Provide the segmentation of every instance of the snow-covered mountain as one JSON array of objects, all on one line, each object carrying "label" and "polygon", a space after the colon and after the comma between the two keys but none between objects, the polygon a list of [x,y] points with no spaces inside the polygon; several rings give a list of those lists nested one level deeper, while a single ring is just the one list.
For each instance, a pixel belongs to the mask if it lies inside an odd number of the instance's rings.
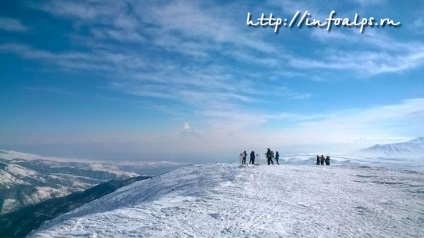
[{"label": "snow-covered mountain", "polygon": [[112,180],[95,186],[82,192],[76,192],[64,197],[51,199],[34,205],[30,205],[13,212],[5,214],[0,214],[0,237],[25,237],[28,233],[37,228],[45,221],[46,221],[73,210],[85,204],[115,191],[119,188],[130,184],[137,181],[153,178],[150,176],[139,176],[121,180]]},{"label": "snow-covered mountain", "polygon": [[13,151],[0,150],[0,214],[14,211],[24,206],[41,202],[51,198],[61,197],[77,191],[82,191],[103,182],[113,179],[122,179],[140,175],[153,175],[165,172],[183,166],[183,164],[163,161],[153,162],[132,162],[122,163],[69,160],[66,159],[46,157]]},{"label": "snow-covered mountain", "polygon": [[424,173],[373,168],[364,166],[324,166],[306,165],[252,166],[248,167],[231,164],[210,164],[189,166],[143,181],[136,182],[46,223],[29,237],[218,237],[424,237],[423,221]]},{"label": "snow-covered mountain", "polygon": [[382,144],[384,145],[377,144],[363,150],[365,152],[369,152],[378,153],[390,156],[410,156],[419,155],[424,156],[424,137],[421,137],[414,139],[407,142],[388,144]]}]

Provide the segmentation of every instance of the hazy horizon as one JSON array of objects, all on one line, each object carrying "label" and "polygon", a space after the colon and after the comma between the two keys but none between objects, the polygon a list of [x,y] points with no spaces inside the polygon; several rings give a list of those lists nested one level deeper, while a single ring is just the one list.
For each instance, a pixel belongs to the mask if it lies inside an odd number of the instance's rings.
[{"label": "hazy horizon", "polygon": [[[38,145],[0,145],[0,150],[8,150],[25,153],[33,154],[45,157],[54,157],[62,159],[96,161],[113,161],[118,162],[131,161],[138,162],[149,161],[171,161],[187,163],[234,162],[238,162],[239,158],[239,153],[245,150],[249,153],[253,150],[264,158],[266,150],[263,146],[259,148],[247,148],[237,151],[233,150],[229,151],[218,151],[215,153],[199,153],[194,155],[189,153],[176,155],[171,153],[167,155],[161,154],[134,152],[136,151],[116,152],[111,152],[103,149],[99,149],[92,145],[52,145]],[[346,144],[339,144],[315,146],[297,146],[285,147],[281,146],[271,147],[272,151],[279,151],[282,159],[287,155],[291,155],[310,154],[310,155],[321,154],[329,155],[342,154],[348,155],[357,153],[376,144],[370,144],[369,140],[368,143],[363,143],[357,142],[356,146],[351,147],[347,149]],[[406,142],[410,140],[390,140],[386,142],[391,144],[401,142]]]}]

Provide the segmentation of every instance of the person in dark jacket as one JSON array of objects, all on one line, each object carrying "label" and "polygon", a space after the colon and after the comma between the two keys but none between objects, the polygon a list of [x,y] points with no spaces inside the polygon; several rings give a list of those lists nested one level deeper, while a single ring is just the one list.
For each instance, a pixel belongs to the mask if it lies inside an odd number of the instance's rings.
[{"label": "person in dark jacket", "polygon": [[324,160],[325,160],[323,155],[321,155],[320,160],[321,165],[324,165]]},{"label": "person in dark jacket", "polygon": [[277,164],[279,165],[279,153],[280,152],[276,151],[275,158]]},{"label": "person in dark jacket", "polygon": [[247,153],[245,150],[242,155],[243,156],[242,159],[242,164],[246,164],[246,161]]},{"label": "person in dark jacket", "polygon": [[330,165],[330,156],[326,156],[325,163],[326,165]]},{"label": "person in dark jacket", "polygon": [[317,158],[316,161],[316,165],[320,165],[320,158],[318,154],[316,157]]},{"label": "person in dark jacket", "polygon": [[253,150],[250,154],[250,159],[249,164],[255,164],[255,153]]},{"label": "person in dark jacket", "polygon": [[266,157],[267,159],[268,165],[272,164],[273,165],[274,163],[272,159],[274,158],[274,153],[269,149],[271,148],[268,148],[266,153]]}]

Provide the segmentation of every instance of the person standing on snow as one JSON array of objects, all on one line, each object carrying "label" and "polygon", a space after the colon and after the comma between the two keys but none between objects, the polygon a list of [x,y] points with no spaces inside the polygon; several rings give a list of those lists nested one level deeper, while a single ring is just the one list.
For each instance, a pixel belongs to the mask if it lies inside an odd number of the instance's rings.
[{"label": "person standing on snow", "polygon": [[324,165],[324,160],[325,160],[323,155],[321,155],[320,160],[320,164],[323,165]]},{"label": "person standing on snow", "polygon": [[268,165],[272,164],[273,165],[274,163],[272,159],[274,158],[274,153],[269,149],[271,148],[268,148],[266,154],[265,154],[267,159]]},{"label": "person standing on snow", "polygon": [[316,163],[316,165],[320,165],[320,158],[318,154],[316,157],[317,158]]},{"label": "person standing on snow", "polygon": [[325,163],[326,165],[330,165],[330,156],[326,156]]},{"label": "person standing on snow", "polygon": [[255,164],[255,153],[253,150],[250,154],[250,159],[249,164]]},{"label": "person standing on snow", "polygon": [[280,152],[276,151],[275,158],[277,164],[279,165],[279,153]]},{"label": "person standing on snow", "polygon": [[242,159],[242,164],[246,164],[246,161],[247,153],[245,150],[242,155],[243,156]]}]

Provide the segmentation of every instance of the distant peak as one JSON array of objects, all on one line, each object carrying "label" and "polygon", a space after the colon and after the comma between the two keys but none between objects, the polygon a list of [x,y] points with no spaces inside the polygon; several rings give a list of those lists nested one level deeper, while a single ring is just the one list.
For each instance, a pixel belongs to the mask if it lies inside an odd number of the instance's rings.
[{"label": "distant peak", "polygon": [[409,154],[414,153],[422,153],[424,150],[424,137],[419,137],[412,140],[405,142],[389,144],[385,144],[383,145],[377,144],[368,148],[362,150],[364,151],[381,152],[387,155],[396,154],[401,154],[405,153]]},{"label": "distant peak", "polygon": [[419,143],[424,143],[424,137],[419,137],[414,139],[413,139],[408,142]]}]

